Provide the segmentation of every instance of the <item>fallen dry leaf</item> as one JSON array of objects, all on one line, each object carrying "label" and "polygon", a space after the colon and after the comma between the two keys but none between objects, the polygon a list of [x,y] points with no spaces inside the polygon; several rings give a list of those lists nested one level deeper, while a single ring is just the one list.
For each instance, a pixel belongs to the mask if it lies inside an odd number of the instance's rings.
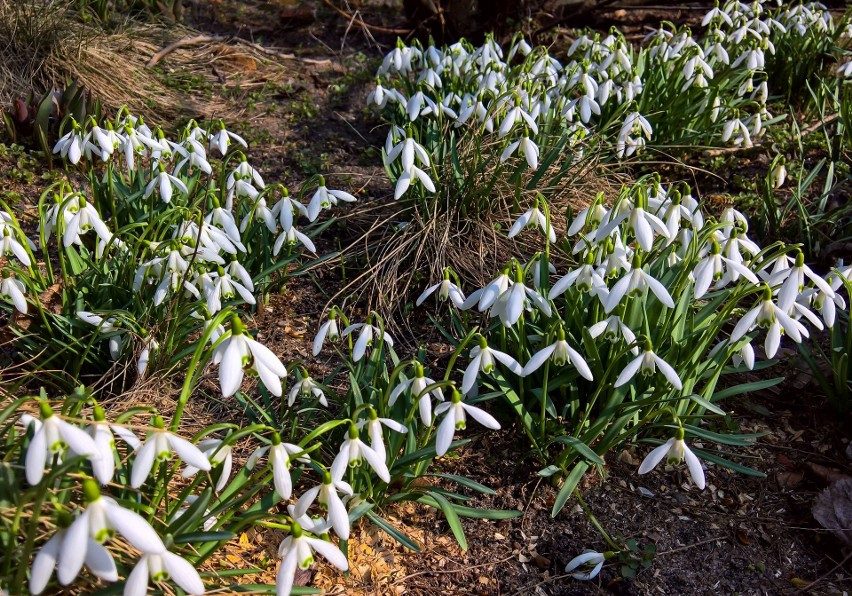
[{"label": "fallen dry leaf", "polygon": [[847,477],[836,481],[817,495],[812,510],[813,517],[824,527],[829,530],[839,539],[848,545],[852,545],[852,478]]}]

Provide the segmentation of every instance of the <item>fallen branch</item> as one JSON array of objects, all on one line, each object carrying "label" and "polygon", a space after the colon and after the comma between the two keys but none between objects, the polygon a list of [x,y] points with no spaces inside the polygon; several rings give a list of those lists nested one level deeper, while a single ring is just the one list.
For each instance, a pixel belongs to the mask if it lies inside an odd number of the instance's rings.
[{"label": "fallen branch", "polygon": [[[748,151],[758,150],[764,147],[764,143],[755,143],[748,147],[742,146],[738,146],[705,150],[701,153],[703,157],[714,157],[733,154]],[[814,123],[801,131],[800,138],[806,137],[822,127],[831,124],[839,118],[841,114],[837,113],[827,117],[823,120]]]},{"label": "fallen branch", "polygon": [[359,19],[355,15],[351,15],[338,7],[330,0],[322,0],[325,4],[336,12],[341,16],[352,22],[369,30],[396,35],[410,35],[414,30],[404,29],[388,28],[376,25],[369,24]]},{"label": "fallen branch", "polygon": [[320,60],[298,57],[293,54],[279,52],[234,36],[218,36],[196,35],[198,36],[185,37],[170,44],[153,55],[146,65],[147,69],[153,67],[166,56],[179,48],[213,42],[222,42],[233,41],[250,47],[260,52],[286,60],[298,60],[307,64],[320,65],[327,65],[332,63],[327,59]]}]

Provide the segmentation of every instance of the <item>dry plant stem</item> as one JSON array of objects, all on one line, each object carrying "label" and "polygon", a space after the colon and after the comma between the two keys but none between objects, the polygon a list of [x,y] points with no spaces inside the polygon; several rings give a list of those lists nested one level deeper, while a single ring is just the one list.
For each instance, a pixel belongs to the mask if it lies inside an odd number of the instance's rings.
[{"label": "dry plant stem", "polygon": [[406,29],[387,28],[381,26],[368,24],[352,15],[349,14],[338,7],[330,0],[323,0],[324,3],[330,8],[349,21],[367,29],[373,31],[395,35],[409,36],[414,30]]},{"label": "dry plant stem", "polygon": [[251,47],[256,50],[282,59],[293,60],[298,60],[307,64],[318,65],[328,65],[332,63],[329,59],[320,60],[305,58],[301,58],[289,53],[278,52],[269,48],[232,36],[218,36],[196,35],[197,36],[186,37],[176,41],[154,54],[146,64],[146,68],[151,68],[157,64],[163,58],[179,48],[205,43],[221,41],[233,41]]}]

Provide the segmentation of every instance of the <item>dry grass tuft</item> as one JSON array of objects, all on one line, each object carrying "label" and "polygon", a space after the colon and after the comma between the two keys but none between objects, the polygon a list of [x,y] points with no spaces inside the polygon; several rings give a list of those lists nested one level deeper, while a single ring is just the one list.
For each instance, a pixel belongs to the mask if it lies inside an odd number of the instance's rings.
[{"label": "dry grass tuft", "polygon": [[[609,173],[594,155],[576,162],[553,189],[540,185],[536,190],[523,190],[519,196],[507,176],[492,185],[499,151],[493,156],[491,169],[477,174],[473,188],[491,188],[486,207],[474,211],[462,208],[453,182],[446,181],[446,173],[453,171],[450,163],[435,169],[445,174],[436,183],[444,194],[428,208],[419,203],[397,202],[367,205],[347,216],[347,223],[359,231],[359,237],[345,252],[347,259],[356,259],[362,272],[332,297],[332,302],[348,299],[360,302],[385,315],[397,313],[425,287],[441,278],[445,267],[451,267],[461,278],[466,292],[482,286],[492,279],[514,254],[530,258],[544,247],[540,233],[527,232],[508,240],[506,235],[514,220],[534,202],[537,192],[541,192],[547,199],[557,237],[564,236],[569,208],[575,213],[586,207],[601,193],[609,200],[616,197],[623,181],[621,176]],[[552,179],[564,164],[557,160],[540,180]],[[459,163],[466,163],[464,151],[481,150],[471,142],[466,149],[460,149]],[[525,189],[533,174],[526,173],[520,184]],[[559,266],[559,255],[553,254],[551,261]],[[594,153],[587,148],[587,156]]]},{"label": "dry grass tuft", "polygon": [[212,90],[230,83],[238,83],[242,94],[267,84],[286,80],[291,70],[251,44],[229,39],[217,39],[172,51],[155,69],[145,66],[150,58],[165,46],[192,33],[189,29],[176,25],[126,23],[115,32],[108,32],[79,20],[68,4],[49,0],[29,0],[22,2],[0,2],[0,68],[0,107],[8,106],[14,98],[38,97],[55,88],[63,88],[69,78],[75,80],[109,108],[115,109],[124,106],[154,122],[173,125],[189,117],[200,119],[221,118],[234,121],[246,110],[240,96],[227,98]]}]

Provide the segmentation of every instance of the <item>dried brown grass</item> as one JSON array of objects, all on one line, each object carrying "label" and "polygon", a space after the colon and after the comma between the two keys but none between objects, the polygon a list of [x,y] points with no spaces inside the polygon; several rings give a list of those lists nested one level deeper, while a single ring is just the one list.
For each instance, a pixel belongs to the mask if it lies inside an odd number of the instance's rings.
[{"label": "dried brown grass", "polygon": [[228,39],[216,39],[174,50],[153,69],[145,66],[152,56],[170,43],[193,34],[192,30],[178,25],[146,24],[129,21],[113,32],[107,32],[96,25],[84,23],[73,12],[68,3],[49,0],[31,0],[20,2],[0,1],[0,107],[8,106],[14,98],[39,97],[49,90],[63,87],[68,80],[74,80],[87,89],[108,108],[115,109],[124,106],[151,121],[171,126],[190,117],[200,119],[221,118],[234,121],[245,112],[245,105],[239,92],[227,97],[213,90],[229,84],[238,84],[242,94],[267,84],[286,80],[292,68],[249,43]]},{"label": "dried brown grass", "polygon": [[[509,240],[507,233],[515,219],[533,203],[538,191],[547,199],[557,237],[562,238],[567,228],[568,210],[575,212],[587,207],[600,192],[609,200],[615,198],[624,179],[599,162],[591,147],[586,147],[588,157],[578,161],[556,187],[548,188],[543,185],[534,190],[524,190],[517,197],[516,186],[508,180],[499,180],[493,187],[487,208],[466,215],[457,205],[452,182],[436,183],[444,194],[429,212],[419,205],[400,202],[367,205],[347,216],[347,223],[359,231],[359,237],[344,252],[347,260],[354,259],[360,266],[360,274],[346,285],[332,298],[332,302],[344,300],[359,302],[393,320],[422,289],[442,278],[445,267],[450,267],[461,277],[464,291],[470,291],[489,282],[513,256],[530,258],[544,247],[540,233],[526,232]],[[491,168],[477,175],[476,186],[489,187],[497,161],[497,151]],[[551,179],[562,165],[557,159],[541,180]],[[525,189],[532,175],[525,174],[520,186]],[[559,255],[555,252],[550,260],[559,267]],[[472,142],[466,151],[480,150]],[[445,165],[443,172],[451,172],[451,165]],[[458,162],[466,163],[463,152]]]}]

